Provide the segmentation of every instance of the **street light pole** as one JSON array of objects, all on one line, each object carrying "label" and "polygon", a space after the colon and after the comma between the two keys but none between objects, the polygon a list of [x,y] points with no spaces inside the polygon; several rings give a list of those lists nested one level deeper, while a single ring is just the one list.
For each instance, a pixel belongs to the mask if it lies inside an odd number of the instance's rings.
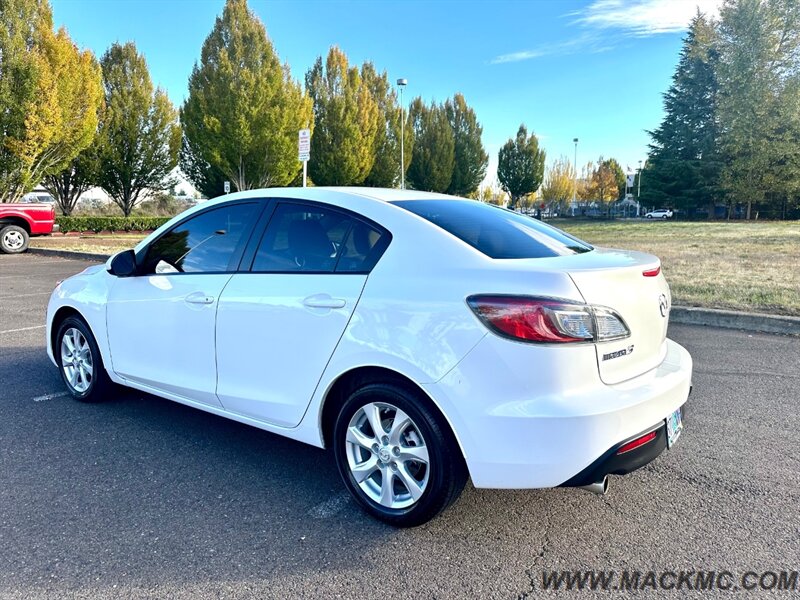
[{"label": "street light pole", "polygon": [[639,173],[637,185],[637,217],[640,216],[640,197],[641,189],[642,167],[642,160],[639,160]]},{"label": "street light pole", "polygon": [[401,117],[401,185],[401,189],[405,189],[404,176],[404,126],[405,118],[404,113],[403,90],[408,83],[406,78],[401,78],[396,80],[400,93]]},{"label": "street light pole", "polygon": [[574,155],[574,185],[573,189],[572,210],[574,217],[574,212],[575,208],[577,192],[577,151],[578,139],[576,136],[573,140],[575,146]]}]

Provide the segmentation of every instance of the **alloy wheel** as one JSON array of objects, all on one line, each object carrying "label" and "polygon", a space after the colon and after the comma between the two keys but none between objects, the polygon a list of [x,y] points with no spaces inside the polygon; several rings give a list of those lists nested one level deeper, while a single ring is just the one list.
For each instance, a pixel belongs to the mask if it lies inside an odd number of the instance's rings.
[{"label": "alloy wheel", "polygon": [[350,420],[346,435],[346,456],[351,475],[359,487],[368,498],[386,508],[395,509],[405,509],[415,504],[427,489],[430,473],[430,460],[427,445],[416,424],[404,411],[389,403],[376,402],[364,405],[356,411]]},{"label": "alloy wheel", "polygon": [[94,374],[91,349],[83,333],[76,328],[69,328],[63,333],[61,344],[61,366],[67,382],[74,391],[80,394],[85,393],[91,386]]}]

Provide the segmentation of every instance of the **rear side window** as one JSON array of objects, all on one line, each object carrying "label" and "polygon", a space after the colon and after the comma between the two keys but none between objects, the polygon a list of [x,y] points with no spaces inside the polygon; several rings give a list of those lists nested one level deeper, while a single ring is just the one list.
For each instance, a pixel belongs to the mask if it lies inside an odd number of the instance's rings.
[{"label": "rear side window", "polygon": [[393,202],[397,205],[433,223],[491,258],[500,259],[541,258],[576,254],[591,251],[592,246],[560,230],[521,214],[477,201],[465,200],[411,200]]},{"label": "rear side window", "polygon": [[303,204],[281,203],[275,210],[258,248],[252,268],[253,272],[266,272],[365,273],[372,268],[385,247],[387,235],[366,223],[339,211]]}]

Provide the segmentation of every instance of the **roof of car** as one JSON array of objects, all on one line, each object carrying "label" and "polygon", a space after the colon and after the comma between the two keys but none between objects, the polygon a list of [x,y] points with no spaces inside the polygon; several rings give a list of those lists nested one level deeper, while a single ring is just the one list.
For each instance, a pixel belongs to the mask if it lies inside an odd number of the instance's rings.
[{"label": "roof of car", "polygon": [[306,188],[296,187],[254,189],[214,199],[217,200],[224,198],[238,198],[263,197],[264,195],[303,199],[314,199],[324,192],[335,192],[354,195],[369,199],[386,202],[405,200],[456,199],[455,197],[443,194],[413,190],[406,190],[382,188],[334,186],[319,186]]}]

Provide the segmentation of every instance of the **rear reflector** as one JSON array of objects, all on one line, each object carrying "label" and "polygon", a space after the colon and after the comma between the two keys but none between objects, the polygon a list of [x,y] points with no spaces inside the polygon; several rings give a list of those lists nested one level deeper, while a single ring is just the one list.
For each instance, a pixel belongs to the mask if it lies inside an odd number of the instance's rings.
[{"label": "rear reflector", "polygon": [[651,269],[643,271],[643,276],[648,277],[653,277],[658,276],[661,271],[661,267],[659,264],[659,266],[653,269]]},{"label": "rear reflector", "polygon": [[656,431],[653,431],[625,444],[618,450],[616,454],[619,455],[626,453],[642,446],[648,443],[656,438]]}]

